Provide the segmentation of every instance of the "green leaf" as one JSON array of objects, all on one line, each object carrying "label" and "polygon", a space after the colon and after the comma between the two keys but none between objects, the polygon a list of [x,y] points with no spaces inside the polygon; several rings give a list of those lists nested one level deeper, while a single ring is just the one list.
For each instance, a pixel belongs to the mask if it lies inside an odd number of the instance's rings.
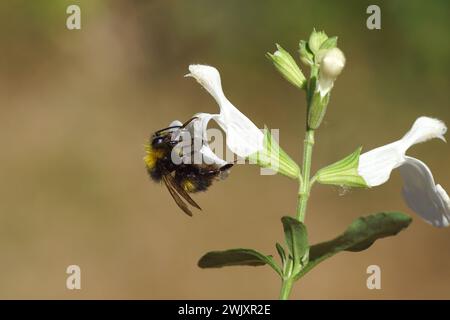
[{"label": "green leaf", "polygon": [[198,265],[201,268],[219,268],[229,266],[260,266],[268,264],[270,266],[280,275],[282,274],[281,270],[274,260],[272,256],[266,256],[252,249],[245,249],[239,248],[237,249],[233,249],[222,251],[215,251],[209,252],[200,258]]},{"label": "green leaf", "polygon": [[305,225],[301,222],[293,218],[288,216],[284,216],[281,220],[282,220],[285,236],[286,243],[293,259],[294,263],[294,274],[298,271],[302,264],[302,259],[308,252],[308,242],[307,231]]},{"label": "green leaf", "polygon": [[358,171],[359,159],[360,153],[362,148],[360,147],[351,154],[343,159],[319,170],[316,174],[316,179],[319,183],[323,184],[327,184],[343,186],[354,187],[368,187],[364,179],[359,175]]},{"label": "green leaf", "polygon": [[368,248],[377,240],[385,237],[394,236],[402,230],[409,226],[412,220],[408,215],[398,212],[382,212],[365,217],[361,217],[353,221],[344,233],[338,237],[332,240],[314,245],[310,248],[309,255],[309,261],[305,268],[303,268],[297,278],[298,279],[308,272],[318,264],[326,259],[331,257],[337,253],[343,251],[348,251],[355,252],[364,250]]},{"label": "green leaf", "polygon": [[284,266],[286,259],[286,255],[283,247],[278,243],[276,243],[276,248],[281,260],[283,266]]}]

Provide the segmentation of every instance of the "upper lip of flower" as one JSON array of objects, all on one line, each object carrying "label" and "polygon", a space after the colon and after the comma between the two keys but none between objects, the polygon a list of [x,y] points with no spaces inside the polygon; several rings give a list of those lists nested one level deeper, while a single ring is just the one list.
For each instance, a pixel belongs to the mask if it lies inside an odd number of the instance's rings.
[{"label": "upper lip of flower", "polygon": [[447,129],[444,123],[440,120],[427,117],[420,117],[415,122],[410,130],[399,140],[367,152],[361,155],[359,161],[358,172],[365,180],[368,186],[372,187],[380,185],[384,183],[388,180],[393,169],[399,168],[400,173],[404,180],[403,195],[408,206],[429,223],[439,227],[448,226],[450,222],[450,200],[446,192],[440,185],[436,185],[430,170],[422,161],[405,155],[406,151],[413,145],[419,143],[435,138],[445,141],[444,135]]},{"label": "upper lip of flower", "polygon": [[195,78],[213,97],[219,105],[220,110],[219,114],[200,113],[196,114],[197,120],[192,123],[194,130],[194,134],[205,136],[208,123],[211,119],[215,120],[227,136],[227,145],[233,153],[241,157],[246,157],[257,152],[263,148],[264,135],[258,127],[229,101],[224,94],[222,89],[220,73],[217,69],[211,66],[203,65],[189,65],[189,72],[186,76]]}]

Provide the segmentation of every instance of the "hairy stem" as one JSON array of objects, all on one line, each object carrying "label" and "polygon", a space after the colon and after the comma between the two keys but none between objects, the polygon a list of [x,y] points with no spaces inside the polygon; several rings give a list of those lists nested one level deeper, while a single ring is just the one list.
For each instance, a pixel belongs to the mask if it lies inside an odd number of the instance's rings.
[{"label": "hairy stem", "polygon": [[[316,178],[315,176],[310,180],[311,163],[312,159],[312,153],[315,140],[314,139],[314,129],[309,128],[309,125],[307,125],[304,142],[302,170],[298,180],[299,181],[298,201],[296,219],[303,223],[305,219],[306,211],[311,188]],[[280,300],[286,300],[288,299],[294,283],[296,280],[289,272],[289,276],[283,277],[280,295]],[[307,88],[307,101],[308,105],[307,120],[308,118],[310,99],[315,89],[311,83],[313,83],[313,79],[317,79],[318,70],[318,66],[313,66],[311,72],[311,78]]]},{"label": "hairy stem", "polygon": [[[306,210],[311,187],[310,175],[312,155],[313,148],[314,142],[314,130],[308,129],[305,135],[303,155],[302,175],[299,179],[299,191],[298,195],[297,218],[299,221],[304,222],[305,218]],[[290,294],[295,279],[290,275],[289,277],[283,278],[281,290],[280,295],[280,300],[287,300]]]},{"label": "hairy stem", "polygon": [[299,188],[298,198],[297,215],[297,219],[303,223],[305,219],[306,210],[310,192],[310,175],[312,154],[314,142],[314,130],[308,129],[305,134],[304,147],[303,153],[302,182]]},{"label": "hairy stem", "polygon": [[282,285],[280,295],[280,300],[287,300],[289,297],[292,287],[294,280],[295,279],[289,278],[287,279],[283,279],[282,281]]}]

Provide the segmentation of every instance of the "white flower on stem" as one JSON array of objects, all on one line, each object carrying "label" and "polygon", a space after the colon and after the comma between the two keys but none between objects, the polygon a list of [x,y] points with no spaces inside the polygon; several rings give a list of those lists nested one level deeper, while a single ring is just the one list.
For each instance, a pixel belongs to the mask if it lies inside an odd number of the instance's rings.
[{"label": "white flower on stem", "polygon": [[336,47],[325,51],[323,55],[320,60],[320,64],[318,80],[318,86],[317,88],[321,95],[323,97],[330,92],[338,75],[341,73],[345,65],[346,60],[344,55],[342,51]]},{"label": "white flower on stem", "polygon": [[189,65],[189,72],[186,76],[195,78],[213,97],[219,105],[220,110],[219,114],[200,113],[195,115],[197,119],[193,124],[196,129],[195,133],[205,135],[208,123],[211,119],[217,122],[218,124],[225,133],[227,137],[227,145],[232,152],[237,155],[244,158],[259,151],[263,148],[264,135],[258,127],[232,104],[225,96],[222,89],[220,75],[217,69],[213,67],[204,65]]},{"label": "white flower on stem", "polygon": [[[207,127],[210,120],[214,120],[226,134],[226,142],[229,149],[236,155],[241,158],[250,160],[250,163],[256,163],[264,168],[268,168],[272,170],[270,174],[279,173],[294,179],[298,179],[300,170],[298,166],[278,145],[272,138],[266,129],[264,134],[254,123],[241,112],[227,99],[222,90],[220,74],[217,69],[211,66],[201,65],[190,65],[189,68],[190,73],[186,75],[195,79],[209,92],[216,101],[221,111],[217,114],[203,113],[196,114],[193,119],[186,127],[187,130],[180,131],[176,134],[184,134],[188,133],[192,138],[182,139],[182,143],[186,143],[186,148],[191,148],[192,140],[194,141],[194,146],[188,154],[182,153],[183,159],[192,160],[192,154],[194,158],[194,163],[215,163],[221,166],[228,164],[212,151],[207,142]],[[179,140],[179,137],[172,137],[173,140]]]},{"label": "white flower on stem", "polygon": [[415,122],[410,130],[399,140],[381,147],[372,150],[361,155],[359,159],[358,173],[363,177],[369,187],[379,186],[388,180],[393,169],[398,168],[404,181],[403,194],[405,200],[408,206],[422,217],[426,221],[436,227],[444,227],[450,225],[450,198],[441,186],[435,184],[433,176],[429,168],[422,161],[405,155],[406,151],[413,145],[419,143],[435,138],[445,141],[444,135],[447,129],[444,123],[440,120],[427,117],[420,117]]}]

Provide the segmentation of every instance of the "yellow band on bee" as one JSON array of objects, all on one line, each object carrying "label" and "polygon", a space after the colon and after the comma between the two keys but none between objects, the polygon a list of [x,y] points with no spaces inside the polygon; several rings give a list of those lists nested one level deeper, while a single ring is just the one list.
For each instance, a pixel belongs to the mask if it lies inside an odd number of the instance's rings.
[{"label": "yellow band on bee", "polygon": [[157,160],[163,157],[164,153],[164,151],[162,150],[155,149],[149,144],[148,143],[145,147],[146,155],[144,158],[144,161],[146,165],[149,169],[153,168],[155,165]]}]

